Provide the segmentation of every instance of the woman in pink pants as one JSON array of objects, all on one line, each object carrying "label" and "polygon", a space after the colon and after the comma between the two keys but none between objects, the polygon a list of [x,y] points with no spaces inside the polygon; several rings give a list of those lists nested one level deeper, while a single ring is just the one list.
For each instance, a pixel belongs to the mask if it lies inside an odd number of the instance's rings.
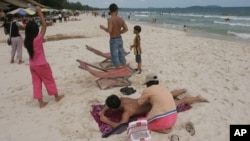
[{"label": "woman in pink pants", "polygon": [[43,38],[46,32],[46,23],[42,12],[39,6],[37,6],[36,9],[38,15],[39,15],[42,24],[42,28],[39,34],[39,28],[36,22],[34,21],[29,21],[26,26],[25,31],[25,37],[24,44],[27,49],[30,59],[29,58],[30,71],[32,76],[33,90],[33,95],[34,99],[38,99],[39,105],[40,103],[40,108],[46,107],[45,106],[49,103],[43,101],[42,86],[43,82],[45,86],[49,95],[54,95],[57,102],[61,100],[64,96],[62,95],[59,96],[56,84],[52,74],[52,71],[46,59],[43,47]]}]

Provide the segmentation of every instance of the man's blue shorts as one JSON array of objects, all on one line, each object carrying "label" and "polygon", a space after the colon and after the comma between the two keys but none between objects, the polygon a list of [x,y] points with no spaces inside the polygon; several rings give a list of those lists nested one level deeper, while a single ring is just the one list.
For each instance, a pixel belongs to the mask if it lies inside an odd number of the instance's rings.
[{"label": "man's blue shorts", "polygon": [[121,37],[120,35],[120,37],[112,38],[110,40],[110,50],[112,62],[113,63],[115,67],[118,67],[122,65],[120,64],[126,63],[125,55],[123,45],[123,41]]}]

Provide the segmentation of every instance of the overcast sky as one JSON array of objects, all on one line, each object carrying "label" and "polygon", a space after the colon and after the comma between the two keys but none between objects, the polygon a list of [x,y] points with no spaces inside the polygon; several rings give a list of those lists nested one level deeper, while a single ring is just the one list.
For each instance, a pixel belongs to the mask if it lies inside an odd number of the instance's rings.
[{"label": "overcast sky", "polygon": [[119,6],[117,7],[136,8],[145,8],[149,7],[164,8],[184,7],[195,6],[200,6],[215,5],[227,7],[237,7],[246,6],[250,7],[250,0],[67,0],[70,2],[81,2],[83,6],[84,5],[87,5],[93,7],[103,8],[107,8],[111,3],[115,3]]}]

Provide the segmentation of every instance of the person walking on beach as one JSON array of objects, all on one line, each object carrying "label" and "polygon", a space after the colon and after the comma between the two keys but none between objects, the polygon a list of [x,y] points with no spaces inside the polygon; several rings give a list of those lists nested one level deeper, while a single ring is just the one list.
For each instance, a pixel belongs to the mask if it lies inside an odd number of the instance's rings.
[{"label": "person walking on beach", "polygon": [[64,96],[65,95],[58,95],[58,92],[56,84],[52,74],[52,71],[46,59],[43,46],[44,36],[46,32],[46,22],[40,7],[36,5],[36,11],[40,18],[42,26],[39,34],[39,28],[37,24],[34,20],[28,22],[25,29],[25,37],[24,44],[28,52],[30,58],[29,59],[30,70],[32,78],[33,88],[33,98],[38,100],[40,107],[41,108],[45,107],[48,103],[43,101],[42,86],[43,82],[45,86],[49,95],[53,95],[58,103]]},{"label": "person walking on beach", "polygon": [[131,49],[133,49],[135,57],[135,59],[138,65],[136,69],[134,70],[138,71],[138,74],[140,74],[142,70],[141,67],[141,60],[142,62],[141,57],[142,50],[141,47],[141,40],[140,36],[141,28],[139,25],[135,25],[137,26],[134,26],[134,34],[137,36],[135,36],[133,45],[130,46]]},{"label": "person walking on beach", "polygon": [[19,28],[23,27],[15,21],[13,19],[13,15],[9,14],[7,16],[8,19],[6,23],[4,23],[4,31],[7,36],[7,33],[10,37],[11,43],[11,58],[10,62],[12,65],[15,61],[14,62],[15,55],[17,60],[18,60],[18,64],[22,64],[24,61],[22,59],[22,54],[23,40],[19,32]]},{"label": "person walking on beach", "polygon": [[110,16],[112,17],[108,18],[108,27],[106,27],[102,25],[100,25],[100,29],[101,29],[109,33],[110,35],[110,50],[112,61],[115,67],[119,67],[126,64],[125,53],[123,46],[123,41],[121,35],[122,34],[128,31],[128,28],[125,22],[122,18],[118,16],[118,6],[114,3],[109,6],[110,14]]}]

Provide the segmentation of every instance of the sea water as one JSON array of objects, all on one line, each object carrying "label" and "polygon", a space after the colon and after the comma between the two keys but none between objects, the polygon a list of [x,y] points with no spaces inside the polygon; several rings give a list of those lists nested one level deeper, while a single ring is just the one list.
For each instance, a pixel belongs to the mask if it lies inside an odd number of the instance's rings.
[{"label": "sea water", "polygon": [[180,30],[183,30],[184,25],[187,25],[188,31],[198,36],[207,37],[246,42],[250,43],[250,7],[207,7],[203,7],[193,6],[195,7],[181,8],[155,8],[133,9],[126,9],[124,8],[119,10],[119,15],[127,21],[134,22],[138,24],[147,24],[152,25],[151,20],[156,18],[156,23],[152,26],[157,26],[165,28],[172,28]]}]

